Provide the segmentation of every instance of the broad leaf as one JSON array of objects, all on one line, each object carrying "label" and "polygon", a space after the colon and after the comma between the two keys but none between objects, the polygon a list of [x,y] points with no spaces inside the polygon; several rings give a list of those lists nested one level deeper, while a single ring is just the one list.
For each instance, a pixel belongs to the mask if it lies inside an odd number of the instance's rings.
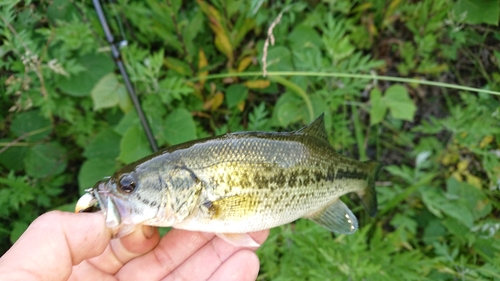
[{"label": "broad leaf", "polygon": [[[0,163],[9,170],[18,171],[24,169],[24,165],[23,160],[28,150],[28,147],[22,146],[11,146],[1,153],[0,154]],[[12,142],[12,139],[0,139],[0,142],[4,143],[8,143]]]},{"label": "broad leaf", "polygon": [[308,116],[307,109],[302,99],[291,93],[288,92],[280,96],[276,104],[275,110],[273,112],[273,118],[277,121],[279,126],[286,127],[290,124],[297,122],[304,119],[304,117]]},{"label": "broad leaf", "polygon": [[119,123],[115,126],[114,131],[120,135],[122,135],[122,136],[126,133],[129,128],[135,125],[140,125],[140,121],[137,114],[135,110],[134,111],[130,111],[130,112],[123,116]]},{"label": "broad leaf", "polygon": [[110,129],[100,132],[85,148],[83,154],[87,158],[105,158],[114,160],[118,156],[120,152],[119,146],[121,138],[119,134]]},{"label": "broad leaf", "polygon": [[463,15],[465,15],[465,22],[471,24],[476,24],[485,23],[494,25],[498,26],[500,14],[500,0],[458,0],[455,4],[454,9],[455,15],[458,19]]},{"label": "broad leaf", "polygon": [[95,86],[92,90],[91,94],[94,106],[94,110],[100,110],[98,109],[113,107],[119,104],[121,96],[122,99],[126,97],[126,90],[124,86],[118,82],[116,75],[113,73],[109,73],[100,80]]},{"label": "broad leaf", "polygon": [[25,159],[24,160],[26,172],[30,176],[38,178],[42,178],[50,176],[57,175],[63,172],[66,167],[67,163],[66,156],[66,152],[63,146],[57,143],[53,142],[52,143],[40,144],[36,145],[29,150]]},{"label": "broad leaf", "polygon": [[431,187],[421,187],[422,198],[424,203],[431,212],[438,217],[443,218],[443,213],[451,217],[456,219],[464,225],[470,229],[473,225],[474,220],[473,215],[466,204],[463,200],[451,200],[447,198],[443,195],[441,191]]},{"label": "broad leaf", "polygon": [[148,155],[152,153],[151,149],[146,136],[142,128],[138,125],[134,125],[127,130],[124,135],[120,143],[120,154],[118,158],[125,163],[130,163]]},{"label": "broad leaf", "polygon": [[375,88],[371,90],[370,95],[371,108],[370,111],[370,124],[373,125],[380,123],[383,119],[384,118],[387,111],[387,106],[383,99],[382,100],[382,95],[381,91]]},{"label": "broad leaf", "polygon": [[80,194],[83,194],[84,190],[93,186],[98,181],[103,179],[108,176],[112,176],[116,169],[116,160],[109,158],[92,158],[85,161],[82,165],[79,172],[78,177],[78,182]]},{"label": "broad leaf", "polygon": [[[290,51],[286,47],[280,46],[269,46],[267,53],[267,71],[289,71],[294,69],[292,62],[291,55]],[[260,57],[258,61],[262,64]]]},{"label": "broad leaf", "polygon": [[96,83],[104,76],[112,71],[114,67],[113,61],[112,61],[110,56],[106,54],[90,54],[80,57],[79,63],[83,66],[85,70],[68,78],[61,76],[58,82],[58,85],[61,90],[66,93],[73,96],[88,96]]},{"label": "broad leaf", "polygon": [[170,145],[173,145],[192,140],[196,139],[196,126],[190,112],[185,109],[181,108],[173,111],[166,117],[165,124],[165,137],[167,141]]},{"label": "broad leaf", "polygon": [[51,122],[47,119],[42,116],[38,110],[33,110],[31,111],[25,112],[18,114],[13,118],[12,123],[10,129],[17,137],[25,137],[22,139],[32,142],[41,140],[48,136],[50,132]]},{"label": "broad leaf", "polygon": [[240,84],[234,84],[230,86],[229,86],[226,91],[226,99],[228,107],[231,108],[236,106],[241,102],[245,101],[248,95],[248,89],[242,85]]},{"label": "broad leaf", "polygon": [[384,100],[391,113],[392,116],[397,119],[401,119],[411,121],[413,120],[416,109],[416,107],[414,103],[411,99],[405,87],[401,85],[394,85],[389,87],[385,93]]}]

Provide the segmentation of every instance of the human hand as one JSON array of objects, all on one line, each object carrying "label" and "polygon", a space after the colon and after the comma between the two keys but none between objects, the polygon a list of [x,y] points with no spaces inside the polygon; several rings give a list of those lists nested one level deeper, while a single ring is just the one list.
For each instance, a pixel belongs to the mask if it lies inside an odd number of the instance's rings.
[{"label": "human hand", "polygon": [[[85,213],[79,214],[56,212],[46,213],[34,221],[11,249],[0,258],[0,280],[157,280],[164,279],[203,280],[207,279],[218,280],[255,280],[259,267],[259,261],[253,250],[230,245],[213,234],[187,231],[173,229],[160,240],[158,231],[151,227],[143,227],[121,239],[111,239],[111,232],[105,227],[104,216],[98,213]],[[255,241],[262,243],[268,235],[268,230],[251,234]]]}]

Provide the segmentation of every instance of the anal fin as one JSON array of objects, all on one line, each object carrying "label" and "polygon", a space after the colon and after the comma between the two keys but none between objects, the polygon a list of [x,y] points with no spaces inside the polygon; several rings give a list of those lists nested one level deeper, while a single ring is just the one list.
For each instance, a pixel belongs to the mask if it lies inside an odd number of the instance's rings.
[{"label": "anal fin", "polygon": [[247,233],[216,233],[216,235],[225,241],[235,246],[242,247],[259,247],[260,245]]},{"label": "anal fin", "polygon": [[334,202],[334,203],[319,211],[311,214],[305,217],[311,220],[323,227],[333,232],[344,234],[351,234],[355,232],[358,228],[358,223],[357,219],[350,209],[339,199]]}]

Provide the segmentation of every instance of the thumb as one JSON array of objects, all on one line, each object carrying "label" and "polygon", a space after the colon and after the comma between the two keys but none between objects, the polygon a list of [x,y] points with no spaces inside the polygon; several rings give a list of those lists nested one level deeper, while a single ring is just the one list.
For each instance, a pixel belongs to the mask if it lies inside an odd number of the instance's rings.
[{"label": "thumb", "polygon": [[111,232],[105,227],[104,216],[99,213],[84,213],[78,214],[53,211],[41,216],[34,221],[14,245],[0,260],[0,280],[67,280],[72,272],[72,267],[84,260],[101,254],[109,243],[111,238]]}]

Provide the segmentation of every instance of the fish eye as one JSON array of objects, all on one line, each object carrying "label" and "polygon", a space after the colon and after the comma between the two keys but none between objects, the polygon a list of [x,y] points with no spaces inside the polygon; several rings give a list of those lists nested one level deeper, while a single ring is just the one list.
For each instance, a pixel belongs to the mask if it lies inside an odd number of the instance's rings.
[{"label": "fish eye", "polygon": [[119,187],[119,190],[125,193],[129,193],[133,192],[136,186],[136,184],[134,178],[130,175],[128,174],[124,174],[120,179],[118,187]]}]

